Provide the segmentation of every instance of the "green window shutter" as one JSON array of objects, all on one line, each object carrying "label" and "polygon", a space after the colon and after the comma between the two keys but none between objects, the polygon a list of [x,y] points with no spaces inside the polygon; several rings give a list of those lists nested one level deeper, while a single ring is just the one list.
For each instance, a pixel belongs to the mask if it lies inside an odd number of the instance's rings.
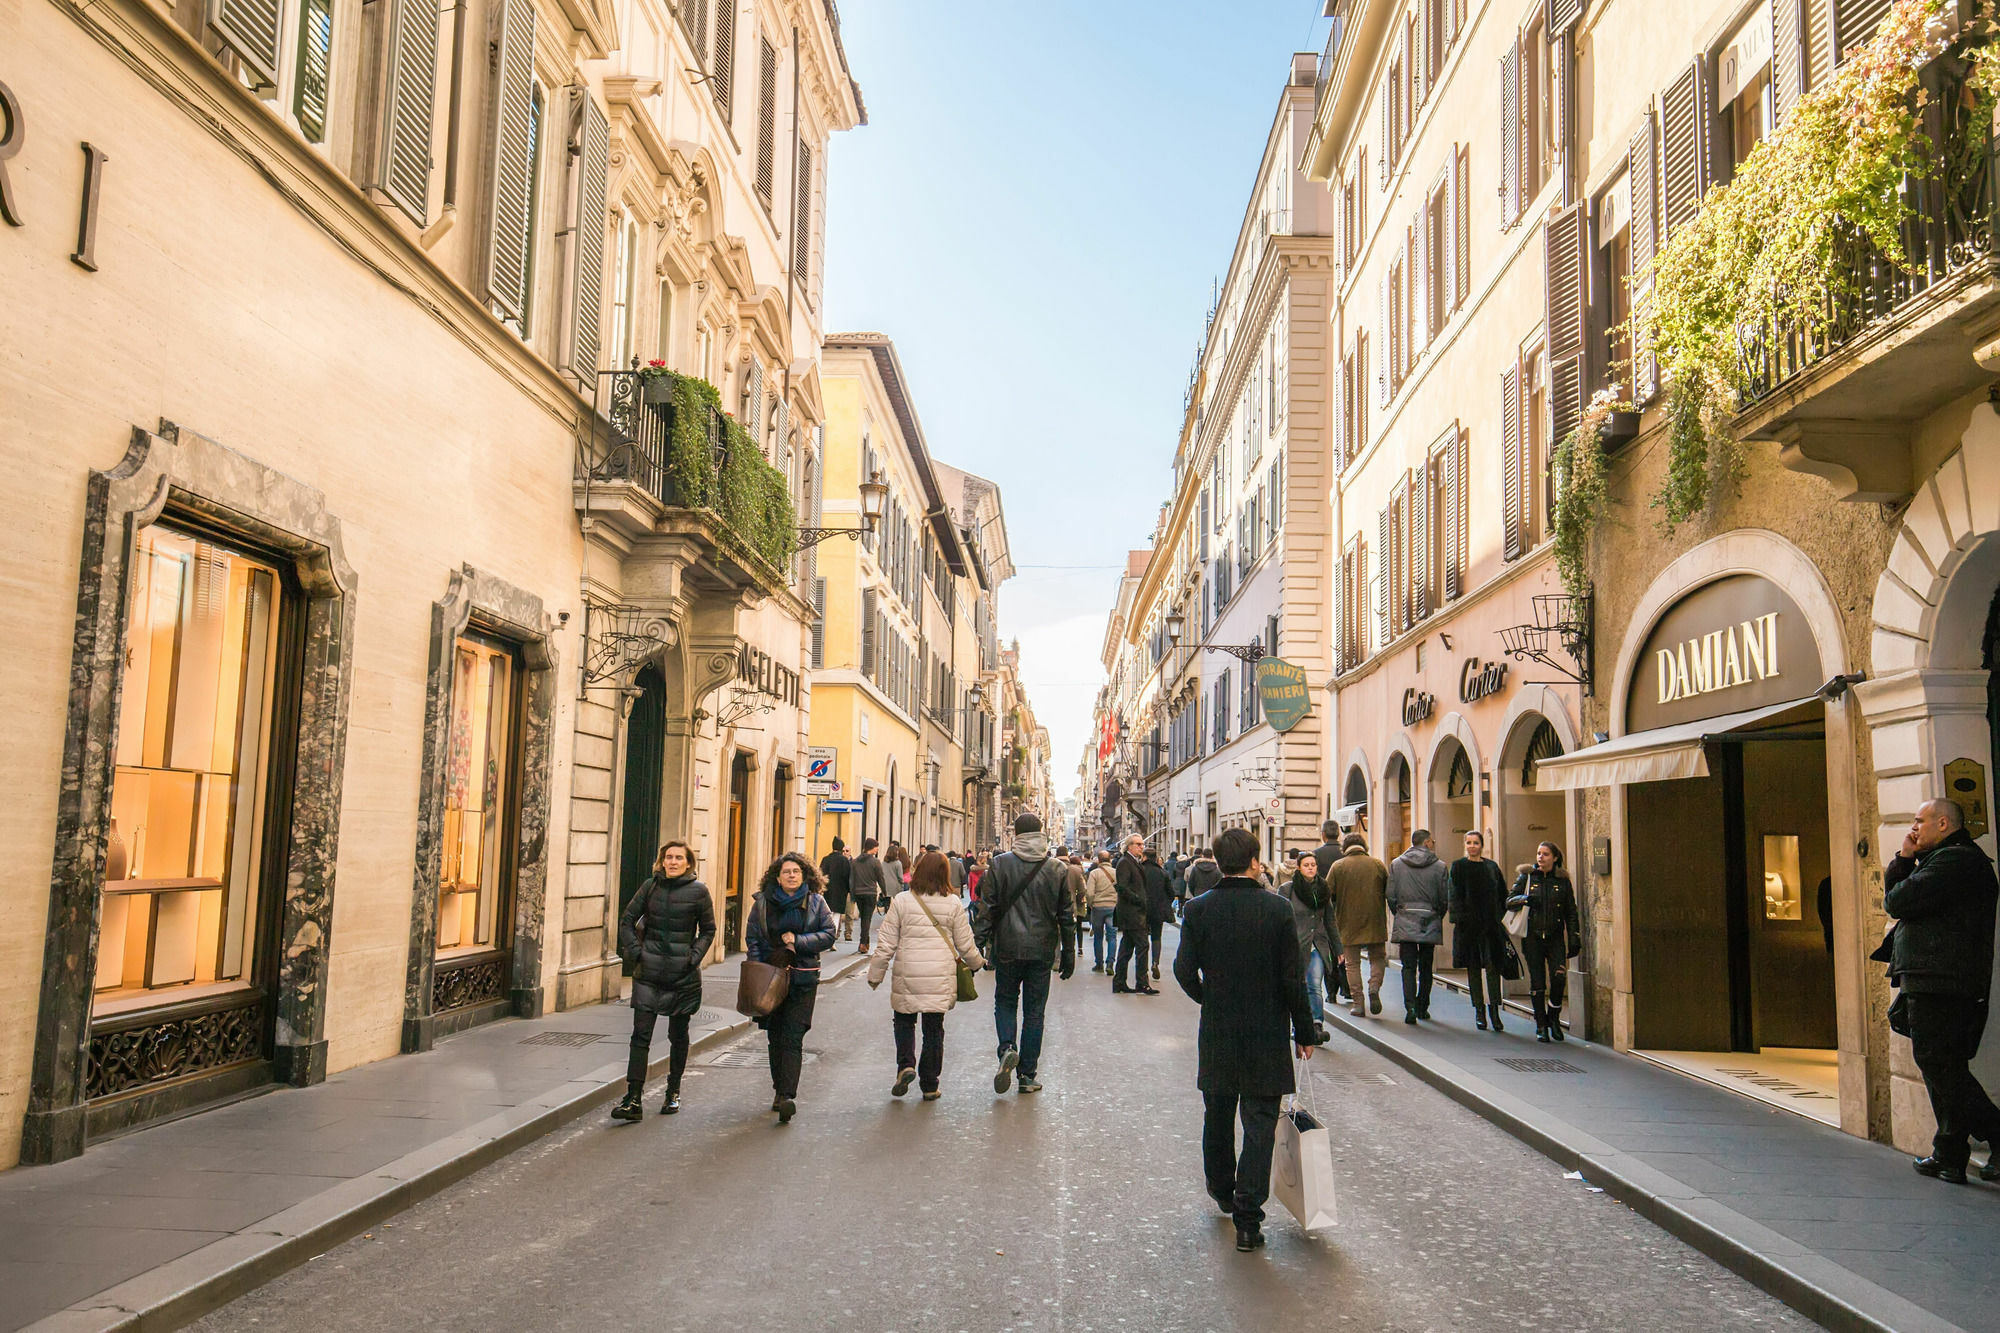
[{"label": "green window shutter", "polygon": [[332,39],[332,0],[302,0],[293,113],[307,141],[317,144],[325,142]]},{"label": "green window shutter", "polygon": [[381,107],[382,126],[376,185],[419,227],[428,221],[439,16],[436,6],[421,0],[379,0],[390,6],[386,27],[385,87]]},{"label": "green window shutter", "polygon": [[486,259],[487,298],[504,314],[519,319],[524,313],[527,300],[534,137],[533,83],[535,15],[532,0],[501,0],[494,20],[497,61],[491,128],[491,210]]},{"label": "green window shutter", "polygon": [[570,88],[572,116],[571,151],[575,158],[576,212],[571,235],[571,287],[572,291],[570,353],[565,369],[582,379],[591,380],[598,374],[601,341],[608,151],[608,122],[586,87]]},{"label": "green window shutter", "polygon": [[210,0],[208,26],[224,44],[237,55],[260,87],[276,84],[282,14],[281,0]]},{"label": "green window shutter", "polygon": [[777,78],[777,51],[769,40],[759,37],[757,136],[755,170],[755,189],[767,204],[773,199],[775,172],[775,149]]}]

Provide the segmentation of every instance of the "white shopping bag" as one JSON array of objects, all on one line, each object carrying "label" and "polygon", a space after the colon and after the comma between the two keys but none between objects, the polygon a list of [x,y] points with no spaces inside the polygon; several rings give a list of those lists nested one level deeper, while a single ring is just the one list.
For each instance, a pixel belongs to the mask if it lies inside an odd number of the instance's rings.
[{"label": "white shopping bag", "polygon": [[1277,1128],[1271,1185],[1278,1200],[1308,1232],[1334,1226],[1337,1221],[1333,1168],[1329,1133],[1310,1112],[1295,1106],[1282,1114]]}]

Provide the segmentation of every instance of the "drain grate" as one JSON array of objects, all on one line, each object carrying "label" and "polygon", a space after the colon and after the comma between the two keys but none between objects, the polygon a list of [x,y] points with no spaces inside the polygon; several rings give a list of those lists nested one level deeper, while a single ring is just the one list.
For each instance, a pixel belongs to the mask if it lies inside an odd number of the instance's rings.
[{"label": "drain grate", "polygon": [[[733,1020],[727,1018],[719,1011],[703,1009],[690,1019],[691,1028],[696,1029],[707,1027],[720,1027]],[[629,1044],[629,1034],[615,1033],[602,1036],[598,1040],[611,1043]],[[657,1031],[656,1039],[664,1039]]]},{"label": "drain grate", "polygon": [[[752,1044],[726,1049],[705,1062],[708,1066],[722,1068],[768,1068],[768,1051],[763,1041]],[[806,1051],[802,1055],[802,1064],[810,1064],[818,1060],[818,1052]]]},{"label": "drain grate", "polygon": [[1496,1058],[1497,1062],[1520,1073],[1581,1075],[1588,1072],[1560,1059],[1538,1058]]},{"label": "drain grate", "polygon": [[600,1034],[588,1032],[547,1031],[522,1039],[519,1044],[577,1048],[597,1043],[601,1039]]}]

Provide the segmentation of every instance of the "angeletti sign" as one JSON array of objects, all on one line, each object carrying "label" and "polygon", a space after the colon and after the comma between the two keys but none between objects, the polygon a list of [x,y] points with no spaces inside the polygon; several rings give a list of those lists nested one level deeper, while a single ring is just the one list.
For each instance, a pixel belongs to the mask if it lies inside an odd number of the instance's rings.
[{"label": "angeletti sign", "polygon": [[1817,645],[1799,608],[1778,585],[1755,575],[1732,575],[1701,586],[1670,607],[1654,627],[1635,666],[1628,698],[1628,730],[1642,730],[1762,707],[1808,696],[1824,681]]},{"label": "angeletti sign", "polygon": [[1267,656],[1256,661],[1256,679],[1259,698],[1264,718],[1276,732],[1287,732],[1303,720],[1310,712],[1310,696],[1305,669],[1283,660]]}]

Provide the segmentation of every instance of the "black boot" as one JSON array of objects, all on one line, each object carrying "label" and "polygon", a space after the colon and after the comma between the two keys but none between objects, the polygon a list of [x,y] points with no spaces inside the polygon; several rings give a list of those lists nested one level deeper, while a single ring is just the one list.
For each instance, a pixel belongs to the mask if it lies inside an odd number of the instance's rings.
[{"label": "black boot", "polygon": [[1495,1003],[1488,1006],[1488,1011],[1491,1029],[1496,1033],[1505,1032],[1501,1017],[1501,1004]]},{"label": "black boot", "polygon": [[1562,1042],[1566,1040],[1561,1018],[1561,1004],[1550,1005],[1548,1027],[1550,1036],[1557,1042]]},{"label": "black boot", "polygon": [[1485,1009],[1478,1005],[1474,1005],[1474,1011],[1477,1030],[1484,1031],[1488,1030],[1488,1022]]},{"label": "black boot", "polygon": [[1549,1031],[1549,1019],[1545,1001],[1542,992],[1533,992],[1532,997],[1532,1005],[1536,1023],[1536,1041],[1545,1044],[1552,1040]]},{"label": "black boot", "polygon": [[670,1084],[659,1112],[662,1116],[676,1114],[681,1108],[681,1100],[680,1089],[676,1086]]},{"label": "black boot", "polygon": [[643,1111],[639,1089],[628,1089],[626,1095],[611,1111],[611,1119],[624,1122],[635,1122],[643,1119]]}]

